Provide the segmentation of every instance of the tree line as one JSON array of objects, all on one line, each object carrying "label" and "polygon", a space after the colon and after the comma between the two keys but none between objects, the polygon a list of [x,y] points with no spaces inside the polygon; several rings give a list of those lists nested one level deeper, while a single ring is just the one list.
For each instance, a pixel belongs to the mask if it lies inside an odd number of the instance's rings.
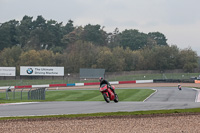
[{"label": "tree line", "polygon": [[107,72],[125,71],[144,70],[159,70],[163,71],[169,69],[183,69],[187,72],[191,72],[198,67],[198,57],[196,52],[189,48],[181,50],[176,45],[168,46],[166,36],[159,32],[142,33],[135,29],[131,29],[120,32],[117,27],[112,33],[107,33],[102,26],[89,24],[85,26],[74,26],[73,21],[69,20],[66,25],[64,25],[54,20],[45,20],[42,16],[38,16],[35,20],[29,16],[24,16],[21,21],[11,20],[7,22],[0,24],[0,66],[16,66],[18,70],[20,66],[65,66],[65,73],[79,72],[79,68],[105,68]]}]

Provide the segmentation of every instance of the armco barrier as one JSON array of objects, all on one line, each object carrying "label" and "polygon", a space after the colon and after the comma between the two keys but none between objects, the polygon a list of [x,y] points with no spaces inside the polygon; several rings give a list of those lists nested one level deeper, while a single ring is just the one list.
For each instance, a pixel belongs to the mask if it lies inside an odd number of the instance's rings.
[{"label": "armco barrier", "polygon": [[119,81],[119,84],[125,84],[132,83],[136,83],[136,81]]},{"label": "armco barrier", "polygon": [[100,85],[100,83],[98,82],[93,82],[91,83],[84,83],[84,87],[86,85]]},{"label": "armco barrier", "polygon": [[50,84],[49,87],[66,87],[68,85],[64,84]]},{"label": "armco barrier", "polygon": [[2,86],[1,88],[0,86],[0,90],[3,89],[8,89],[6,88],[14,89],[16,87],[14,86]]},{"label": "armco barrier", "polygon": [[75,83],[75,86],[84,86],[84,83]]},{"label": "armco barrier", "polygon": [[72,84],[67,84],[67,86],[75,86],[75,83],[70,83]]},{"label": "armco barrier", "polygon": [[111,81],[110,84],[115,85],[115,84],[119,84],[119,81]]},{"label": "armco barrier", "polygon": [[15,86],[15,90],[16,89],[28,88],[32,88],[32,85],[27,85],[23,86]]},{"label": "armco barrier", "polygon": [[44,87],[49,88],[50,85],[48,84],[44,84],[46,85],[32,85],[32,88],[46,88]]},{"label": "armco barrier", "polygon": [[153,83],[153,80],[136,80],[136,83]]}]

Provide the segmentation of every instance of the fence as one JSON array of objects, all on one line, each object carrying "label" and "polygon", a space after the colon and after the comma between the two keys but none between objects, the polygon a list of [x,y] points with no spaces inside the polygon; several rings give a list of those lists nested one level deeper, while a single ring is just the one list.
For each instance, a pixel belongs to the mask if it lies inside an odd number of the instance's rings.
[{"label": "fence", "polygon": [[28,89],[22,89],[24,88],[20,89],[15,89],[17,88],[11,89],[9,86],[9,88],[1,90],[0,93],[0,99],[5,100],[27,100],[28,98],[27,99],[27,94],[28,90],[27,92]]},{"label": "fence", "polygon": [[28,100],[45,100],[45,88],[38,88],[40,89],[33,90],[29,90],[28,95]]},{"label": "fence", "polygon": [[8,88],[6,89],[0,90],[0,100],[45,100],[45,88],[34,89],[30,88],[29,89],[25,88],[27,89],[22,88],[18,89],[20,88],[16,89],[16,88],[13,89]]}]

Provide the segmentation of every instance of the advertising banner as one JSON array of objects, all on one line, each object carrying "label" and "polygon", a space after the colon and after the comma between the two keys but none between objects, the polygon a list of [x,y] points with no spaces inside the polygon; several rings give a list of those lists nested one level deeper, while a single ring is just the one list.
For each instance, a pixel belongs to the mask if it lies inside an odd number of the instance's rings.
[{"label": "advertising banner", "polygon": [[14,67],[0,67],[0,76],[16,76],[16,68]]},{"label": "advertising banner", "polygon": [[64,67],[51,67],[35,66],[20,66],[20,75],[23,76],[64,76]]}]

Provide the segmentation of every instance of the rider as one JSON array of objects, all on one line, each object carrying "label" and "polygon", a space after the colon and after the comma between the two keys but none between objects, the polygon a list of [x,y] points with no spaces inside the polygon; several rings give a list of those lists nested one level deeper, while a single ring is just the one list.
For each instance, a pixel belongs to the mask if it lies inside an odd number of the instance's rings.
[{"label": "rider", "polygon": [[181,90],[181,86],[182,85],[178,84],[178,89]]},{"label": "rider", "polygon": [[108,88],[110,88],[113,92],[115,96],[116,94],[110,83],[106,80],[104,78],[100,77],[99,79],[100,83],[100,87],[102,84],[107,84]]}]

